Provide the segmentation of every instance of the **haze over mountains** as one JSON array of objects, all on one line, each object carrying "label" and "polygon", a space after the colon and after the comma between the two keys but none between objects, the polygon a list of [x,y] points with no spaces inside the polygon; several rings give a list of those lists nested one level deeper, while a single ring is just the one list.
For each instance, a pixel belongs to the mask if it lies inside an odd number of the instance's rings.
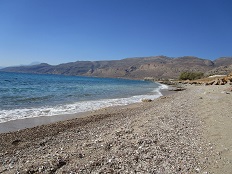
[{"label": "haze over mountains", "polygon": [[207,75],[220,74],[226,74],[232,71],[232,57],[222,57],[217,59],[213,61],[206,59],[202,59],[197,57],[189,56],[180,57],[176,58],[172,58],[164,56],[155,56],[153,57],[146,57],[128,58],[120,60],[100,61],[80,61],[60,64],[58,65],[51,65],[43,63],[36,65],[29,66],[9,67],[1,69],[1,71],[10,72],[30,73],[43,74],[51,74],[74,75],[86,76],[107,77],[114,77],[125,78],[142,79],[145,77],[153,77],[156,79],[163,79],[178,78],[181,72],[186,71],[202,72]]}]

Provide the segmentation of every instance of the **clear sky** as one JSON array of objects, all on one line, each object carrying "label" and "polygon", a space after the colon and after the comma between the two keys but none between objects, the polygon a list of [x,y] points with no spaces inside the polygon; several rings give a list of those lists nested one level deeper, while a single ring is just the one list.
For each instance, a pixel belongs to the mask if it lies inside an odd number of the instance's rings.
[{"label": "clear sky", "polygon": [[4,66],[24,64],[29,64],[32,62],[45,62],[51,64],[56,64],[80,60],[112,60],[130,57],[149,56],[166,55],[164,56],[176,57],[188,55],[214,60],[216,58],[224,56],[232,56],[232,0],[0,0],[0,66]]}]

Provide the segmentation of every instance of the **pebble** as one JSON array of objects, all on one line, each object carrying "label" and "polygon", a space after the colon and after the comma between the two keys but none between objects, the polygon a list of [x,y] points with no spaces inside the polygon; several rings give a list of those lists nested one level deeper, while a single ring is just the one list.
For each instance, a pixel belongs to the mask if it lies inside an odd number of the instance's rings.
[{"label": "pebble", "polygon": [[[193,108],[200,98],[190,94],[191,90],[186,90],[153,101],[141,104],[139,108],[116,110],[110,114],[105,114],[103,109],[102,114],[96,115],[81,123],[76,120],[43,126],[39,133],[33,129],[29,129],[21,131],[0,137],[5,141],[11,136],[14,138],[11,144],[3,144],[0,148],[0,161],[5,160],[5,165],[11,165],[10,160],[5,159],[16,159],[13,166],[6,169],[3,165],[0,165],[0,171],[7,170],[6,173],[25,173],[25,171],[33,173],[92,173],[171,173],[198,173],[204,168],[207,163],[207,158],[206,154],[210,145],[205,143],[201,136],[201,121],[195,116]],[[17,139],[13,136],[17,135]],[[6,151],[10,153],[3,153]],[[27,140],[28,142],[23,145]],[[40,134],[45,136],[39,136]],[[13,153],[14,149],[16,153]]]}]

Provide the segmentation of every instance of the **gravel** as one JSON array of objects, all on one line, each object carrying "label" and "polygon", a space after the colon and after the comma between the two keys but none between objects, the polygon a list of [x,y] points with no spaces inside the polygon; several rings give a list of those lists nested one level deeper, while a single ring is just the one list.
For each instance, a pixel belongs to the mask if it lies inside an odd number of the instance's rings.
[{"label": "gravel", "polygon": [[162,173],[207,173],[206,168],[208,164],[208,159],[211,153],[211,146],[202,136],[202,127],[203,123],[196,113],[197,108],[197,104],[201,99],[196,95],[194,95],[194,88],[188,88],[184,91],[181,91],[171,95],[165,96],[153,101],[140,103],[133,106],[129,106],[120,108],[111,108],[93,112],[89,117],[70,120],[23,130],[17,132],[0,134],[0,173],[18,173],[22,174],[41,173],[67,173],[71,174],[82,173],[152,173],[157,174]]}]

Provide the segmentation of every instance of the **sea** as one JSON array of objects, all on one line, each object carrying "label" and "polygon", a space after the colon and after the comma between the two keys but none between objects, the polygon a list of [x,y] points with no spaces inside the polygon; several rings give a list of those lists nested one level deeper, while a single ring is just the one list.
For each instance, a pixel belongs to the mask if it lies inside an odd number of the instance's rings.
[{"label": "sea", "polygon": [[121,106],[139,102],[143,99],[156,99],[162,95],[160,90],[168,87],[157,83],[140,80],[132,80],[113,78],[103,78],[89,77],[75,76],[53,75],[28,74],[16,73],[0,72],[0,123],[20,119],[44,116],[50,116],[79,113],[84,112],[91,111],[112,106]]}]

